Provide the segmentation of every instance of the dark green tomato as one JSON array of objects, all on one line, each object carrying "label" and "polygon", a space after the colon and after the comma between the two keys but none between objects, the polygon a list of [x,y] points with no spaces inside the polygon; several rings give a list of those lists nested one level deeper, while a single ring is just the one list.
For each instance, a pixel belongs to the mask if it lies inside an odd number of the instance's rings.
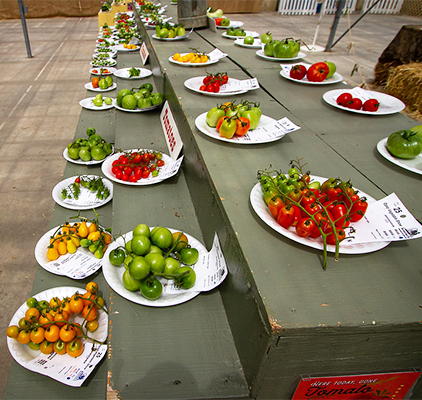
[{"label": "dark green tomato", "polygon": [[179,278],[175,278],[175,284],[180,287],[184,289],[189,289],[193,287],[196,281],[196,274],[194,270],[190,267],[188,266],[184,266],[176,270],[176,274],[185,274]]},{"label": "dark green tomato", "polygon": [[125,251],[121,248],[117,248],[110,251],[109,255],[109,259],[110,263],[114,266],[119,266],[124,263],[124,261],[126,256]]},{"label": "dark green tomato", "polygon": [[150,93],[152,93],[153,89],[153,85],[152,84],[147,82],[147,83],[142,84],[140,88],[141,89],[145,89]]},{"label": "dark green tomato", "polygon": [[164,97],[162,93],[156,92],[155,93],[151,93],[150,100],[151,98],[152,105],[157,105],[161,104],[164,100]]},{"label": "dark green tomato", "polygon": [[86,132],[87,136],[90,136],[96,133],[96,129],[92,127],[88,127],[90,128],[87,128]]},{"label": "dark green tomato", "polygon": [[141,98],[138,102],[137,104],[140,109],[144,109],[152,106],[152,102],[150,98],[149,97],[147,98]]},{"label": "dark green tomato", "polygon": [[188,265],[193,265],[197,262],[199,257],[199,253],[197,249],[193,248],[184,248],[179,252],[181,259],[182,263]]},{"label": "dark green tomato", "polygon": [[228,28],[226,32],[227,35],[230,36],[236,36],[236,29],[234,28]]},{"label": "dark green tomato", "polygon": [[152,92],[145,88],[143,88],[141,87],[137,93],[139,95],[142,97],[149,97],[151,93]]},{"label": "dark green tomato", "polygon": [[89,137],[88,142],[91,144],[96,145],[102,141],[102,137],[101,136],[97,134],[94,134]]},{"label": "dark green tomato", "polygon": [[246,32],[241,28],[239,28],[235,30],[235,36],[246,36]]},{"label": "dark green tomato", "polygon": [[225,111],[220,107],[212,107],[208,112],[206,118],[206,123],[211,127],[215,128],[217,124],[217,123],[221,117],[225,116]]},{"label": "dark green tomato", "polygon": [[141,293],[146,299],[151,300],[155,300],[160,297],[160,296],[162,292],[162,285],[160,281],[156,278],[154,277],[150,277],[140,282],[140,291]]},{"label": "dark green tomato", "polygon": [[389,136],[387,141],[386,148],[393,156],[404,159],[410,159],[414,158],[420,154],[422,150],[422,138],[414,132],[410,130],[402,130],[395,132]]}]

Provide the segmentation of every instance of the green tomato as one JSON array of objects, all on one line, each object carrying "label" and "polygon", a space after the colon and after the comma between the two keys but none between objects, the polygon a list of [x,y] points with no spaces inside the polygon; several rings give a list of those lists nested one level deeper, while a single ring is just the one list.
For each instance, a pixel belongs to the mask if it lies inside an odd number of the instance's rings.
[{"label": "green tomato", "polygon": [[113,84],[113,78],[109,75],[105,78],[107,85],[107,87],[111,87]]},{"label": "green tomato", "polygon": [[105,142],[103,146],[104,151],[105,151],[107,156],[110,155],[113,149],[111,144],[107,142]]},{"label": "green tomato", "polygon": [[164,97],[162,93],[156,92],[155,93],[151,93],[150,100],[151,98],[152,105],[157,105],[161,104],[164,100]]},{"label": "green tomato", "polygon": [[102,148],[98,146],[95,146],[91,148],[91,155],[94,160],[99,161],[103,160],[106,156],[107,155],[103,148]]},{"label": "green tomato", "polygon": [[329,72],[326,78],[326,79],[332,77],[336,71],[336,65],[332,62],[325,61],[325,62],[328,66],[329,68]]},{"label": "green tomato", "polygon": [[129,263],[128,270],[132,278],[140,280],[144,279],[149,275],[150,271],[150,265],[143,256],[137,256],[132,259],[133,260]]},{"label": "green tomato", "polygon": [[118,248],[111,250],[109,254],[109,262],[114,266],[119,266],[124,263],[126,255],[124,250],[121,248]]},{"label": "green tomato", "polygon": [[162,254],[156,253],[151,253],[151,252],[147,254],[146,253],[145,258],[150,265],[151,269],[151,271],[157,273],[161,273],[164,271],[165,265],[165,260]]},{"label": "green tomato", "polygon": [[91,161],[92,158],[90,150],[88,147],[80,147],[79,152],[79,157],[82,161],[86,162]]},{"label": "green tomato", "polygon": [[227,35],[230,36],[236,36],[236,29],[234,28],[228,28],[226,32]]},{"label": "green tomato", "polygon": [[235,31],[235,36],[246,36],[246,31],[245,33],[244,29],[240,28],[237,28]]},{"label": "green tomato", "polygon": [[96,133],[96,129],[93,127],[88,127],[86,130],[87,137],[88,136],[90,136]]},{"label": "green tomato", "polygon": [[243,117],[247,118],[250,122],[250,130],[256,129],[258,126],[260,121],[260,117],[257,112],[256,112],[251,109],[250,109],[240,113],[241,117]]},{"label": "green tomato", "polygon": [[183,26],[179,26],[177,29],[177,36],[181,36],[185,35],[186,31],[185,33],[185,27]]},{"label": "green tomato", "polygon": [[143,235],[137,235],[133,237],[131,241],[132,247],[132,251],[135,255],[140,256],[142,256],[148,253],[150,249],[151,245],[150,239],[147,236]]},{"label": "green tomato", "polygon": [[276,44],[273,49],[273,56],[276,58],[293,58],[297,56],[300,50],[300,44],[294,40],[290,39],[285,39]]},{"label": "green tomato", "polygon": [[422,150],[422,138],[416,133],[410,130],[401,130],[391,134],[388,138],[386,146],[387,150],[394,156],[400,158],[406,159],[410,159],[414,158],[420,154]]},{"label": "green tomato", "polygon": [[73,147],[68,148],[68,155],[71,159],[75,160],[79,159],[79,152],[80,148],[79,147],[75,147],[71,146]]},{"label": "green tomato", "polygon": [[199,253],[197,249],[193,248],[185,248],[179,251],[182,263],[186,265],[193,265],[197,262],[199,257]]},{"label": "green tomato", "polygon": [[189,266],[184,266],[176,270],[176,274],[185,274],[179,278],[175,278],[175,284],[180,287],[184,289],[189,289],[193,287],[196,281],[196,274],[194,270]]},{"label": "green tomato", "polygon": [[133,236],[142,235],[149,237],[150,237],[150,229],[148,225],[144,224],[140,224],[136,226],[133,231]]},{"label": "green tomato", "polygon": [[263,34],[262,34],[260,38],[262,43],[265,44],[266,44],[272,41],[272,39],[271,32],[268,31],[267,33]]},{"label": "green tomato", "polygon": [[139,99],[137,103],[138,108],[143,109],[147,108],[152,106],[152,102],[150,98],[149,97],[146,97]]},{"label": "green tomato", "polygon": [[163,250],[171,247],[173,240],[172,234],[169,229],[162,227],[158,227],[160,228],[156,230],[154,229],[151,233],[151,242],[158,247]]},{"label": "green tomato", "polygon": [[411,128],[411,131],[416,132],[417,136],[420,136],[418,137],[422,138],[422,125],[417,125],[419,126],[414,126],[416,127]]},{"label": "green tomato", "polygon": [[127,109],[133,110],[135,109],[137,105],[137,101],[134,95],[128,94],[122,98],[122,108]]},{"label": "green tomato", "polygon": [[155,300],[161,296],[162,290],[162,285],[160,281],[156,278],[154,277],[150,277],[140,282],[140,291],[141,293],[146,299],[151,300]]},{"label": "green tomato", "polygon": [[180,268],[180,264],[179,261],[171,257],[167,257],[165,260],[165,267],[163,273],[165,275],[169,274],[173,274]]},{"label": "green tomato", "polygon": [[167,38],[169,35],[169,30],[165,28],[163,28],[159,31],[159,35],[157,35],[161,38]]},{"label": "green tomato", "polygon": [[221,26],[229,26],[230,24],[230,20],[227,18],[223,18],[221,22]]},{"label": "green tomato", "polygon": [[103,104],[103,100],[101,96],[101,98],[97,98],[97,97],[93,99],[93,102],[94,106],[101,107]]},{"label": "green tomato", "polygon": [[105,89],[109,88],[108,87],[108,84],[105,78],[101,79],[100,78],[98,85],[99,83],[99,88],[104,90]]},{"label": "green tomato", "polygon": [[121,107],[122,105],[122,101],[125,96],[131,94],[133,95],[135,93],[132,90],[128,89],[124,89],[120,90],[117,96],[116,101],[117,105]]},{"label": "green tomato", "polygon": [[122,282],[125,288],[130,291],[133,292],[135,292],[139,290],[141,281],[133,278],[130,274],[128,270],[125,270],[124,274],[123,272]]},{"label": "green tomato", "polygon": [[133,260],[133,256],[129,254],[129,255],[126,256],[124,260],[124,263],[123,263],[126,270],[128,270],[130,262]]},{"label": "green tomato", "polygon": [[274,50],[274,46],[273,42],[267,42],[264,47],[264,55],[269,57],[273,57]]},{"label": "green tomato", "polygon": [[208,126],[215,128],[217,124],[217,123],[221,117],[225,116],[225,111],[220,107],[215,107],[211,108],[208,112],[206,118],[206,122]]},{"label": "green tomato", "polygon": [[237,128],[237,124],[235,119],[234,119],[229,118],[224,120],[220,126],[219,131],[219,133],[222,137],[230,139],[234,136],[235,133]]},{"label": "green tomato", "polygon": [[158,254],[162,255],[163,253],[163,252],[158,246],[152,245],[151,245],[150,249],[149,254]]},{"label": "green tomato", "polygon": [[254,43],[254,38],[251,36],[246,36],[244,39],[243,43],[249,45],[255,44]]},{"label": "green tomato", "polygon": [[112,99],[109,97],[105,97],[104,99],[104,103],[107,105],[111,105],[112,103]]}]

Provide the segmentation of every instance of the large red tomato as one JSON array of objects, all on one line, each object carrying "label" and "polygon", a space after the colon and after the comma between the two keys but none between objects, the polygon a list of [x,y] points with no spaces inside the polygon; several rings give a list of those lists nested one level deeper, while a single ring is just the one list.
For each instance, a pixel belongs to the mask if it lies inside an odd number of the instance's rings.
[{"label": "large red tomato", "polygon": [[314,63],[311,67],[310,66],[307,72],[307,79],[312,82],[321,82],[326,79],[329,73],[329,69],[328,65],[324,62],[316,62],[318,63]]}]

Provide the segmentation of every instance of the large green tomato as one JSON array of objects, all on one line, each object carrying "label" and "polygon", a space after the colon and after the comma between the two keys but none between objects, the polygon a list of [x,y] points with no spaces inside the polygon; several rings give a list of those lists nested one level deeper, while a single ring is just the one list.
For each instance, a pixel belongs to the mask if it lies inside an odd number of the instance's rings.
[{"label": "large green tomato", "polygon": [[116,99],[117,105],[121,107],[122,105],[122,99],[127,95],[132,94],[133,96],[134,92],[132,90],[128,89],[121,89],[118,94]]},{"label": "large green tomato", "polygon": [[133,110],[135,109],[137,105],[137,101],[134,95],[128,94],[122,98],[122,108],[127,109]]},{"label": "large green tomato", "polygon": [[270,33],[269,31],[264,34],[262,34],[260,38],[262,43],[265,44],[271,42],[273,40],[271,35],[271,31]]},{"label": "large green tomato", "polygon": [[68,154],[70,158],[75,160],[79,158],[79,147],[69,147],[68,150]]},{"label": "large green tomato", "polygon": [[406,159],[410,159],[414,158],[420,154],[422,150],[422,138],[414,132],[410,130],[401,130],[393,133],[388,137],[386,147],[389,152],[394,156],[400,158]]},{"label": "large green tomato", "polygon": [[411,131],[416,132],[417,136],[420,136],[418,137],[422,138],[422,125],[417,125],[419,126],[414,126],[416,127],[411,128]]},{"label": "large green tomato", "polygon": [[140,99],[139,99],[137,103],[137,106],[141,109],[147,108],[153,106],[152,101],[150,97],[144,97]]},{"label": "large green tomato", "polygon": [[144,224],[140,224],[136,226],[133,231],[133,236],[142,235],[146,235],[144,236],[150,237],[150,229],[148,225]]},{"label": "large green tomato", "polygon": [[193,265],[197,262],[199,257],[199,253],[197,249],[193,248],[184,248],[180,250],[180,254],[182,263],[188,265]]},{"label": "large green tomato", "polygon": [[133,260],[129,263],[129,267],[128,270],[132,278],[140,280],[144,279],[149,275],[150,271],[150,265],[144,257],[140,256],[137,256],[133,258]]},{"label": "large green tomato", "polygon": [[165,267],[163,273],[163,274],[167,275],[168,274],[173,274],[180,268],[180,264],[179,261],[171,257],[167,257],[165,260]]},{"label": "large green tomato", "polygon": [[148,253],[150,249],[151,245],[150,239],[147,236],[143,235],[137,235],[133,237],[131,241],[132,247],[132,251],[135,255],[140,256],[142,256]]},{"label": "large green tomato", "polygon": [[151,233],[151,240],[152,244],[153,244],[164,250],[170,247],[171,247],[173,240],[172,233],[167,228],[161,227],[160,228],[156,230],[154,229]]},{"label": "large green tomato", "polygon": [[151,93],[150,100],[151,98],[152,105],[157,105],[161,104],[164,100],[164,98],[163,94],[158,92],[153,92],[155,93]]},{"label": "large green tomato", "polygon": [[141,281],[140,286],[140,291],[141,293],[146,299],[151,300],[155,300],[160,297],[160,296],[162,292],[162,285],[160,281],[156,278],[155,277],[151,277]]},{"label": "large green tomato", "polygon": [[99,161],[103,160],[106,156],[107,155],[103,148],[102,148],[98,146],[95,146],[91,148],[91,155],[94,160]]},{"label": "large green tomato", "polygon": [[196,274],[194,270],[189,266],[184,266],[176,270],[176,274],[184,274],[181,278],[176,278],[175,283],[178,286],[184,289],[189,289],[193,287],[196,281]]},{"label": "large green tomato", "polygon": [[206,118],[206,122],[208,126],[215,128],[219,119],[224,116],[225,116],[225,111],[220,107],[217,106],[212,108],[208,111]]},{"label": "large green tomato", "polygon": [[273,49],[273,56],[276,58],[293,58],[297,56],[300,50],[300,44],[294,40],[289,39],[285,39],[276,44]]},{"label": "large green tomato", "polygon": [[87,147],[80,147],[79,152],[79,156],[82,161],[86,162],[91,161],[92,157],[90,151],[91,150]]},{"label": "large green tomato", "polygon": [[141,281],[133,278],[130,274],[128,270],[126,270],[123,274],[122,280],[124,287],[128,290],[132,292],[138,291],[140,289],[140,285]]},{"label": "large green tomato", "polygon": [[241,117],[243,117],[247,118],[250,122],[250,130],[256,129],[258,127],[260,120],[260,116],[257,111],[255,111],[251,109],[250,109],[241,113]]},{"label": "large green tomato", "polygon": [[157,273],[161,273],[164,271],[165,265],[165,260],[163,256],[163,255],[156,253],[149,253],[145,255],[145,259],[147,260],[150,265],[151,271]]}]

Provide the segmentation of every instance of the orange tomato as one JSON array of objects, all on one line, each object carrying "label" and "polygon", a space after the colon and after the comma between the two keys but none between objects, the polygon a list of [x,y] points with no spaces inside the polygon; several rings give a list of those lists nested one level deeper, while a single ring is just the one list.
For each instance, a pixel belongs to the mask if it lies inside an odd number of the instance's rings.
[{"label": "orange tomato", "polygon": [[61,300],[57,297],[53,297],[54,298],[50,299],[50,302],[49,303],[50,307],[54,309],[55,308],[59,308],[59,307],[61,304]]},{"label": "orange tomato", "polygon": [[83,310],[82,309],[82,314],[83,318],[87,321],[92,321],[96,319],[97,315],[97,309],[94,307],[89,306],[85,306]]},{"label": "orange tomato", "polygon": [[45,338],[45,331],[42,327],[38,327],[31,330],[30,335],[30,339],[33,343],[40,344]]},{"label": "orange tomato", "polygon": [[27,310],[25,314],[25,319],[29,322],[35,322],[39,319],[40,315],[40,313],[38,310],[38,309],[32,307]]},{"label": "orange tomato", "polygon": [[104,243],[106,244],[110,244],[111,242],[111,236],[110,234],[106,232],[102,232],[102,234],[101,234],[104,239]]},{"label": "orange tomato", "polygon": [[93,88],[98,88],[99,86],[99,78],[97,77],[95,77],[93,78],[91,83],[92,83]]},{"label": "orange tomato", "polygon": [[70,308],[70,298],[64,298],[62,302],[60,310],[65,311],[70,315],[73,313],[71,309]]},{"label": "orange tomato", "polygon": [[83,311],[84,305],[83,301],[80,295],[76,295],[76,294],[72,296],[69,304],[70,308],[73,313],[79,313]]},{"label": "orange tomato", "polygon": [[51,354],[54,350],[53,343],[47,340],[44,340],[40,345],[40,349],[41,353],[46,354],[46,355]]},{"label": "orange tomato", "polygon": [[19,327],[15,325],[14,325],[7,327],[7,336],[10,338],[17,339],[19,334]]},{"label": "orange tomato", "polygon": [[46,329],[44,333],[46,341],[53,342],[53,343],[59,340],[60,338],[60,330],[59,326],[52,324],[54,325],[51,325]]},{"label": "orange tomato", "polygon": [[30,333],[28,331],[22,330],[21,330],[18,335],[17,340],[22,344],[28,344],[30,341]]},{"label": "orange tomato", "polygon": [[59,258],[59,254],[57,249],[54,247],[49,247],[47,250],[47,256],[48,260],[53,261],[57,260]]},{"label": "orange tomato", "polygon": [[53,346],[54,350],[56,353],[61,355],[66,354],[66,343],[65,343],[60,339],[56,341]]},{"label": "orange tomato", "polygon": [[83,302],[84,306],[89,306],[93,304],[93,302],[87,299],[95,300],[96,295],[88,291],[82,297]]},{"label": "orange tomato", "polygon": [[38,321],[42,326],[45,329],[49,327],[54,320],[54,318],[50,313],[46,313],[42,312],[40,316]]},{"label": "orange tomato", "polygon": [[76,335],[74,327],[71,325],[64,325],[60,330],[60,338],[62,341],[67,343],[72,341],[75,337]]},{"label": "orange tomato", "polygon": [[54,317],[54,320],[57,325],[61,327],[62,326],[66,324],[66,322],[58,322],[61,321],[68,321],[69,317],[69,314],[65,311],[60,311],[62,312],[58,312]]},{"label": "orange tomato", "polygon": [[82,332],[81,327],[79,323],[74,323],[73,328],[74,326],[75,333],[77,337],[82,336]]},{"label": "orange tomato", "polygon": [[86,291],[94,294],[97,293],[98,289],[98,285],[94,282],[89,282],[86,286]]}]

